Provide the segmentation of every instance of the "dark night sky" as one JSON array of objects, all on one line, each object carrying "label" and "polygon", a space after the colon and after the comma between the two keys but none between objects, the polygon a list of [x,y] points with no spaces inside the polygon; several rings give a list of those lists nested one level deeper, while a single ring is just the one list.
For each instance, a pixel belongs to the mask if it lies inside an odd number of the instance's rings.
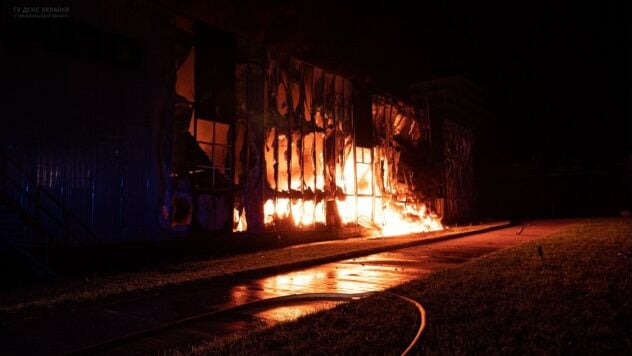
[{"label": "dark night sky", "polygon": [[627,1],[599,1],[562,4],[552,1],[506,2],[482,3],[478,1],[420,1],[400,0],[373,2],[320,0],[316,1],[280,0],[259,1],[145,0],[150,3],[166,3],[168,8],[178,9],[187,5],[205,5],[226,28],[259,42],[288,49],[299,57],[359,80],[367,79],[380,89],[404,96],[409,83],[453,75],[463,75],[481,85],[489,95],[489,107],[497,121],[488,128],[492,139],[503,161],[522,160],[539,157],[551,164],[626,161],[632,158],[632,104],[630,58],[632,43],[630,7]]},{"label": "dark night sky", "polygon": [[[457,3],[452,1],[423,2],[416,1],[352,4],[332,3],[297,4],[278,0],[287,17],[280,16],[275,21],[280,31],[288,26],[294,30],[296,42],[301,42],[306,55],[346,72],[367,73],[376,86],[395,93],[405,93],[408,83],[456,74],[466,76],[481,85],[489,93],[490,107],[498,121],[489,131],[508,161],[529,159],[535,156],[552,164],[562,163],[569,164],[628,160],[632,150],[632,134],[630,125],[631,77],[629,62],[631,43],[629,5],[602,2],[591,4],[580,2],[567,5],[531,2],[519,5],[507,1],[504,5],[483,5],[478,2]],[[338,55],[324,54],[333,48]]]},{"label": "dark night sky", "polygon": [[[627,103],[630,93],[630,73],[628,63],[630,43],[630,30],[626,23],[629,12],[623,7],[607,5],[537,6],[534,2],[522,7],[514,5],[482,7],[478,4],[471,4],[469,9],[445,2],[440,8],[428,10],[429,23],[427,29],[422,25],[421,32],[429,32],[428,56],[413,50],[406,64],[396,68],[413,68],[418,57],[421,64],[414,76],[422,79],[451,74],[462,74],[476,81],[488,90],[493,100],[492,107],[501,123],[508,125],[498,132],[506,136],[518,154],[524,156],[547,156],[550,160],[563,162],[604,160],[604,155],[617,154],[625,156],[626,137],[624,132],[629,131],[630,111]],[[424,9],[410,9],[409,13],[421,13]],[[410,34],[416,33],[412,24]]]}]

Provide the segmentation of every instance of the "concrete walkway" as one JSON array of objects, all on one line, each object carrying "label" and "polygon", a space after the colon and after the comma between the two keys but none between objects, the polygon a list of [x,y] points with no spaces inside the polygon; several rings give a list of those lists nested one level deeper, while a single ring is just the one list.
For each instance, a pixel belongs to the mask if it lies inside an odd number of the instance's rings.
[{"label": "concrete walkway", "polygon": [[[315,260],[341,256],[342,247],[351,243],[347,240],[314,244],[281,249],[285,256],[291,256],[297,269],[290,271],[274,273],[269,267],[254,270],[247,260],[254,256],[237,256],[232,262],[250,267],[224,277],[208,280],[185,289],[169,288],[131,300],[121,300],[108,304],[68,306],[51,311],[2,315],[0,342],[8,353],[57,354],[64,353],[126,334],[197,314],[276,296],[309,292],[334,292],[353,293],[361,291],[382,290],[422,276],[434,270],[451,267],[493,251],[527,242],[549,234],[573,223],[569,220],[561,221],[535,221],[525,228],[513,226],[453,239],[445,239],[438,234],[433,238],[434,242],[420,245],[419,238],[415,244],[407,237],[392,240],[387,244],[377,246],[369,240],[354,241],[369,248],[351,251],[357,256],[375,251],[370,256],[348,258],[338,262],[309,267]],[[223,324],[209,329],[208,325],[203,325],[204,333],[209,338],[209,332],[219,335],[267,325],[275,321],[319,309],[306,306],[297,308],[256,311],[248,315],[241,314]],[[294,259],[311,249],[338,252],[310,260]],[[195,330],[184,338],[201,338],[200,332]],[[275,251],[267,251],[265,255],[274,255]],[[155,345],[157,351],[166,345]]]}]

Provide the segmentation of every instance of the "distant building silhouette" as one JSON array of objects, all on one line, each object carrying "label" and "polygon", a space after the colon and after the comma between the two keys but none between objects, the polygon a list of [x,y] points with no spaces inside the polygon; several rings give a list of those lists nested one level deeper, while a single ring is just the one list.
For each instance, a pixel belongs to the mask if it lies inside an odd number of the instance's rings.
[{"label": "distant building silhouette", "polygon": [[483,89],[471,81],[461,76],[452,76],[411,84],[408,91],[416,106],[424,110],[428,116],[432,157],[428,163],[430,169],[429,176],[436,178],[431,195],[434,199],[437,210],[441,211],[446,221],[462,221],[475,219],[478,215],[478,200],[479,192],[476,175],[476,163],[479,150],[480,129],[490,119],[490,114],[486,107],[485,96]]}]

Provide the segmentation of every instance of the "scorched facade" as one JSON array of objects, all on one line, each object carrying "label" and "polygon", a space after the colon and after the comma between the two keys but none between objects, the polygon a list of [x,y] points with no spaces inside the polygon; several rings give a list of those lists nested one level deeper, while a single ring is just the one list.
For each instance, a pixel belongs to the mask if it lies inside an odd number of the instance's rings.
[{"label": "scorched facade", "polygon": [[[10,89],[4,105],[12,122],[3,132],[3,202],[47,238],[32,243],[49,243],[52,239],[65,246],[177,238],[193,234],[209,236],[272,231],[368,230],[383,235],[442,228],[438,218],[424,204],[423,178],[416,167],[417,153],[426,149],[425,115],[397,98],[357,84],[337,72],[274,51],[185,16],[173,15],[160,8],[136,8],[128,2],[113,2],[98,12],[76,3],[72,18],[38,23],[9,21],[10,39],[2,44],[5,89]],[[137,12],[143,12],[143,21],[139,23]]]}]

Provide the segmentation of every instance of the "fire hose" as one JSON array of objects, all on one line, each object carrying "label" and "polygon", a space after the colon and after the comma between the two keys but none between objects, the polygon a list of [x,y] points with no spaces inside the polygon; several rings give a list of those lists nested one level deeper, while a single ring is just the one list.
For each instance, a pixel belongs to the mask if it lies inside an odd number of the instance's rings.
[{"label": "fire hose", "polygon": [[418,302],[410,298],[398,294],[387,292],[383,292],[395,296],[412,304],[416,307],[419,313],[420,317],[420,325],[416,334],[414,338],[406,349],[402,352],[402,356],[408,354],[416,344],[421,336],[422,333],[425,328],[426,324],[426,314],[425,310],[422,305]]},{"label": "fire hose", "polygon": [[[275,297],[256,301],[201,314],[156,326],[109,340],[71,352],[70,355],[81,355],[90,354],[107,350],[139,340],[162,332],[189,324],[194,322],[198,322],[228,312],[233,312],[246,309],[253,309],[285,304],[289,302],[318,301],[340,301],[361,299],[367,297],[377,292],[353,293],[352,294],[342,293],[309,293]],[[402,355],[407,355],[418,341],[426,325],[426,314],[424,309],[421,304],[414,300],[401,295],[389,292],[381,292],[383,293],[397,297],[411,304],[416,307],[420,315],[420,325],[414,338],[408,346],[402,353]]]}]

